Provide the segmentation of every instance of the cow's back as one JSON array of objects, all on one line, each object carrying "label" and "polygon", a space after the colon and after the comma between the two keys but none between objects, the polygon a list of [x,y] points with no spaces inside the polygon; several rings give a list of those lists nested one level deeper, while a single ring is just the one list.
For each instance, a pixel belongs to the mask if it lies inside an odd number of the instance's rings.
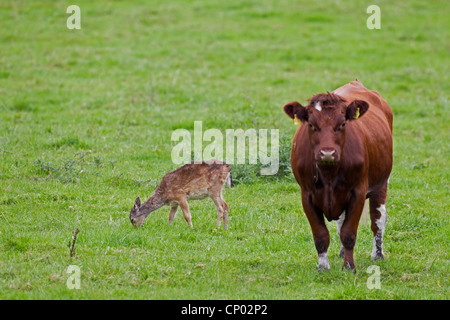
[{"label": "cow's back", "polygon": [[[379,117],[384,117],[388,123],[391,133],[392,131],[393,119],[393,115],[392,110],[388,104],[380,95],[377,91],[365,88],[363,84],[357,80],[355,80],[341,87],[334,90],[333,93],[337,94],[345,99],[349,103],[355,100],[362,100],[366,101],[369,105],[368,115],[367,120],[372,120],[368,118],[372,118],[375,113]],[[364,118],[360,119],[363,120]]]},{"label": "cow's back", "polygon": [[369,189],[376,187],[386,179],[390,174],[392,168],[393,156],[392,130],[393,124],[393,115],[392,110],[386,101],[376,91],[365,88],[363,84],[357,80],[355,80],[333,91],[342,97],[349,103],[355,100],[361,100],[365,101],[369,104],[369,108],[365,115],[356,121],[352,121],[352,130],[348,130],[348,134],[354,134],[364,136],[365,144],[365,148],[368,154],[369,168]]}]

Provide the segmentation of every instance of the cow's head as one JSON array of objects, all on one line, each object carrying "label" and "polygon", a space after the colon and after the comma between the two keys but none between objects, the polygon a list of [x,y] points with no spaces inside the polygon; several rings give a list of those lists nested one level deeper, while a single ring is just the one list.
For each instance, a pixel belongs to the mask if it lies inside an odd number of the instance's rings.
[{"label": "cow's head", "polygon": [[315,161],[320,165],[332,165],[339,163],[345,141],[347,122],[355,120],[364,115],[369,107],[367,102],[360,100],[356,100],[348,104],[341,96],[331,93],[325,94],[318,94],[309,99],[309,104],[305,107],[296,101],[287,103],[284,107],[286,114],[293,119],[297,119],[308,126],[309,138],[314,155]]}]

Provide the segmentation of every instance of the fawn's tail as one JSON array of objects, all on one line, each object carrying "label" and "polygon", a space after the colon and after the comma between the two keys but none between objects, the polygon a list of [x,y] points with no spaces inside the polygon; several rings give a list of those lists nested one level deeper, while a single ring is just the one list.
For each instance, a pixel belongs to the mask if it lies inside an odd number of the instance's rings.
[{"label": "fawn's tail", "polygon": [[231,189],[233,189],[232,183],[232,179],[231,170],[228,175],[226,180],[227,186]]}]

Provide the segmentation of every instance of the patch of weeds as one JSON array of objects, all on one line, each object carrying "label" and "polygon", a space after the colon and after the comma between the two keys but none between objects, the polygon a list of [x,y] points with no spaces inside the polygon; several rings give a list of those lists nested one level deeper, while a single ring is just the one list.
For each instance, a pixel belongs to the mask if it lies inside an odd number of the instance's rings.
[{"label": "patch of weeds", "polygon": [[22,194],[24,195],[9,195],[6,199],[2,200],[0,200],[0,205],[14,205],[30,199],[30,196],[26,194]]},{"label": "patch of weeds", "polygon": [[0,204],[3,205],[13,205],[18,203],[17,199],[13,198],[8,198],[6,199],[1,201]]},{"label": "patch of weeds", "polygon": [[102,158],[98,156],[96,156],[95,158],[94,156],[94,161],[93,165],[96,167],[100,167],[100,166],[102,167],[103,166],[102,163]]},{"label": "patch of weeds", "polygon": [[233,185],[235,186],[241,184],[252,184],[259,180],[258,175],[258,165],[244,164],[234,164],[236,165],[231,165],[232,170],[231,170]]},{"label": "patch of weeds", "polygon": [[82,141],[77,137],[69,137],[65,136],[67,137],[63,137],[56,141],[50,144],[50,146],[56,148],[60,148],[64,146],[71,146],[75,148],[84,149],[89,149],[89,147],[86,143]]},{"label": "patch of weeds", "polygon": [[14,237],[10,235],[8,235],[3,239],[2,243],[3,242],[2,248],[5,250],[12,250],[22,252],[24,252],[29,249],[30,245],[27,239],[23,237]]},{"label": "patch of weeds", "polygon": [[0,146],[0,154],[4,155],[8,153],[8,154],[12,154],[12,152],[9,148],[8,150],[6,143],[2,144]]},{"label": "patch of weeds", "polygon": [[110,184],[115,187],[137,187],[144,186],[154,188],[158,185],[159,181],[159,180],[151,178],[133,178],[129,176],[129,173],[119,172],[113,175],[109,180]]},{"label": "patch of weeds", "polygon": [[245,184],[250,184],[261,181],[271,181],[276,180],[287,179],[292,178],[292,173],[290,161],[291,145],[292,144],[290,139],[286,137],[281,137],[279,143],[279,165],[277,173],[273,175],[261,175],[261,170],[270,166],[268,165],[264,165],[259,162],[253,165],[248,163],[231,165],[232,169],[232,177],[234,185]]},{"label": "patch of weeds", "polygon": [[280,179],[290,177],[292,172],[290,160],[291,155],[291,151],[292,141],[291,139],[284,136],[283,135],[280,139],[279,146],[279,166],[278,171],[275,175],[269,176],[267,177],[271,178],[275,178]]},{"label": "patch of weeds", "polygon": [[76,161],[72,159],[68,160],[63,160],[63,162],[59,164],[54,163],[50,161],[45,160],[41,158],[35,162],[35,166],[38,172],[46,175],[49,177],[55,178],[60,181],[64,183],[71,183],[76,181],[77,176],[75,173],[75,167]]},{"label": "patch of weeds", "polygon": [[425,162],[415,163],[412,167],[412,169],[417,170],[422,170],[428,168],[428,163],[424,161]]},{"label": "patch of weeds", "polygon": [[24,112],[31,112],[36,111],[37,108],[26,99],[25,98],[23,99],[18,99],[12,102],[9,108],[11,111]]},{"label": "patch of weeds", "polygon": [[98,169],[100,161],[98,157],[94,157],[94,161],[90,161],[86,158],[92,151],[85,152],[79,152],[75,153],[71,159],[63,159],[59,162],[54,162],[50,160],[46,160],[42,158],[37,159],[34,164],[39,174],[43,174],[56,179],[64,183],[72,183],[77,182],[82,175],[86,175],[91,167],[96,167]]},{"label": "patch of weeds", "polygon": [[133,183],[137,186],[148,186],[155,187],[158,185],[158,181],[156,179],[148,178],[150,179],[138,178],[136,179],[131,179]]}]

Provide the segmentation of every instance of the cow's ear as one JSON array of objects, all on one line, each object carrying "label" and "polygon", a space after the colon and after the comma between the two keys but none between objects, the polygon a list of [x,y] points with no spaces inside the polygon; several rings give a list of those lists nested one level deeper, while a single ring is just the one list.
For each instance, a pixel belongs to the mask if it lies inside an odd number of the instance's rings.
[{"label": "cow's ear", "polygon": [[302,122],[306,122],[308,119],[308,114],[306,108],[302,106],[299,102],[295,101],[288,103],[284,105],[283,109],[286,114],[292,119],[296,118]]},{"label": "cow's ear", "polygon": [[357,119],[363,115],[365,114],[369,107],[368,103],[362,100],[355,100],[348,105],[346,109],[346,119],[349,120],[353,120]]}]

